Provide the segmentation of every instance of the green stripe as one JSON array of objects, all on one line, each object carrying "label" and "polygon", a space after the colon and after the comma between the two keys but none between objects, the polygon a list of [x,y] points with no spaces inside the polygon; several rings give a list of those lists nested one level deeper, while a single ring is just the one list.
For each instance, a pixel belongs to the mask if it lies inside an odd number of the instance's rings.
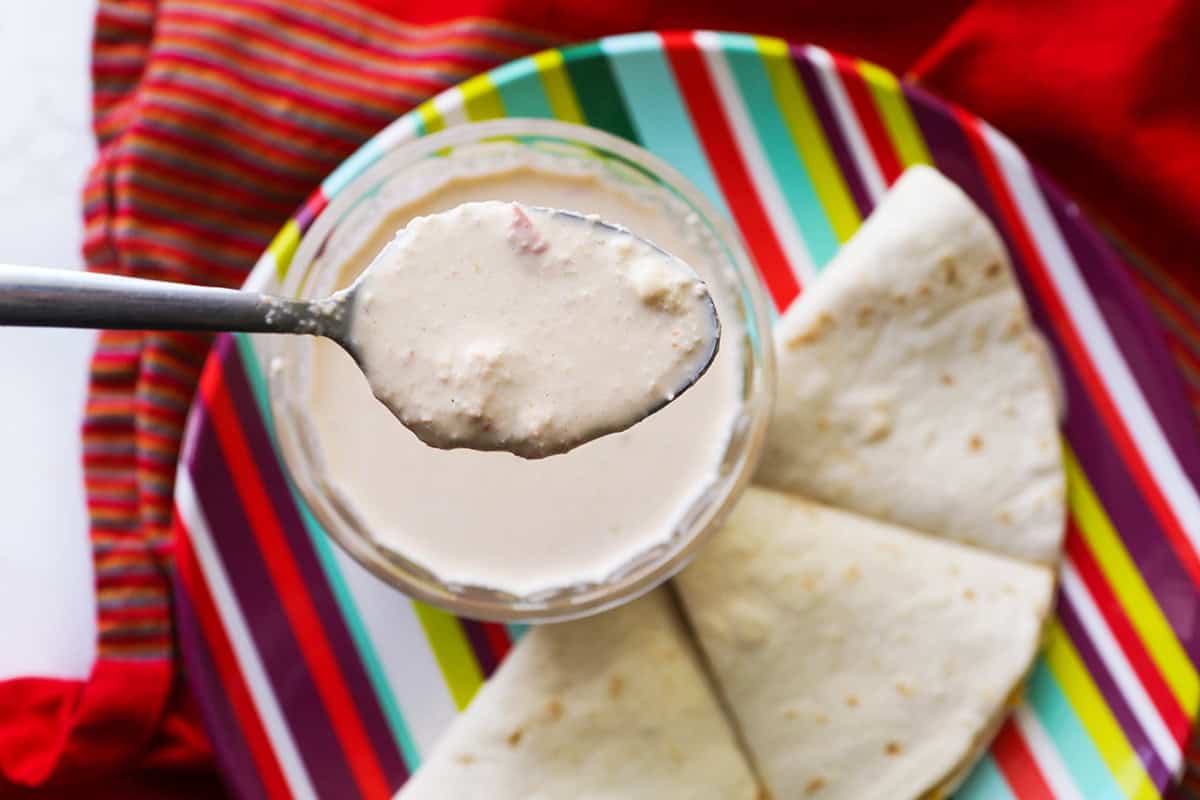
[{"label": "green stripe", "polygon": [[598,43],[594,42],[563,50],[563,59],[566,71],[580,104],[584,119],[588,125],[634,142],[640,142],[618,89],[615,76],[609,63]]},{"label": "green stripe", "polygon": [[497,88],[504,108],[510,116],[518,117],[551,118],[555,116],[543,85],[542,79],[534,61],[528,57],[504,64],[489,73],[493,84]]},{"label": "green stripe", "polygon": [[[414,741],[387,679],[385,671],[359,613],[352,595],[338,566],[329,540],[299,494],[289,476],[287,481],[294,502],[316,551],[370,679],[374,692],[380,703],[390,728],[409,770],[415,770],[421,761]],[[235,339],[257,408],[278,456],[278,446],[267,399],[267,386],[256,352],[248,335],[236,334]]]},{"label": "green stripe", "polygon": [[722,34],[720,38],[722,49],[777,183],[799,228],[813,263],[819,268],[825,265],[837,251],[839,243],[815,188],[814,182],[798,153],[788,126],[777,105],[771,81],[754,37],[737,34]]}]

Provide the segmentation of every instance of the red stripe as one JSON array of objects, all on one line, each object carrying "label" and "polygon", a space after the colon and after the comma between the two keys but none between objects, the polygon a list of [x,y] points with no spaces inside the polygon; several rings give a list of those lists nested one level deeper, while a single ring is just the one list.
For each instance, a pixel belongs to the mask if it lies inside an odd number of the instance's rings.
[{"label": "red stripe", "polygon": [[1054,795],[1036,762],[1033,758],[1028,746],[1011,718],[1004,723],[991,746],[990,753],[1001,773],[1016,797],[1025,800],[1054,800]]},{"label": "red stripe", "polygon": [[801,291],[787,258],[770,223],[738,149],[705,66],[703,56],[693,41],[691,32],[674,32],[661,35],[671,64],[695,128],[735,220],[778,309],[786,309]]},{"label": "red stripe", "polygon": [[1200,585],[1200,561],[1187,535],[1152,476],[1131,435],[1089,356],[1078,331],[1073,326],[1064,303],[1049,275],[1045,262],[1024,223],[1015,201],[984,138],[978,122],[960,109],[953,110],[966,135],[972,150],[1015,244],[1028,268],[1028,275],[1037,286],[1039,295],[1046,304],[1049,318],[1088,392],[1089,397],[1109,432],[1129,472],[1183,566],[1196,584]]},{"label": "red stripe", "polygon": [[[247,446],[241,424],[225,389],[218,382],[201,380],[201,392],[225,461],[229,468],[246,513],[282,607],[294,631],[297,642],[361,793],[367,798],[390,797],[392,793],[379,760],[332,653],[332,649],[295,562],[290,556],[287,541]],[[214,369],[208,375],[220,375]]]},{"label": "red stripe", "polygon": [[497,663],[499,663],[504,659],[511,647],[511,640],[504,626],[496,623],[482,623],[483,630],[488,641],[491,651]]},{"label": "red stripe", "polygon": [[842,82],[886,182],[890,185],[903,173],[903,166],[865,80],[856,61],[840,54],[833,53],[833,58]]},{"label": "red stripe", "polygon": [[1190,731],[1189,716],[1181,706],[1147,652],[1141,640],[1115,594],[1105,578],[1086,541],[1079,531],[1074,518],[1069,518],[1066,540],[1066,550],[1071,562],[1091,594],[1095,605],[1100,612],[1168,728],[1181,744],[1186,741]]},{"label": "red stripe", "polygon": [[241,672],[213,601],[190,544],[189,533],[175,510],[175,543],[177,574],[195,612],[197,622],[206,643],[209,654],[216,668],[229,705],[238,723],[268,797],[285,799],[291,796],[289,789]]}]

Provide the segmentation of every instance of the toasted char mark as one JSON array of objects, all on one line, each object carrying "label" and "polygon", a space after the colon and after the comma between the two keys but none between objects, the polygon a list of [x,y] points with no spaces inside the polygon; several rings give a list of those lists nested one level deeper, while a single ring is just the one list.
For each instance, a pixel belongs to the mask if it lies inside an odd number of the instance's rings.
[{"label": "toasted char mark", "polygon": [[553,698],[546,704],[546,714],[549,720],[554,721],[561,719],[563,712],[563,705],[557,698]]},{"label": "toasted char mark", "polygon": [[991,278],[996,278],[1000,276],[1003,270],[1002,265],[998,262],[993,261],[987,265],[984,272],[986,277]]},{"label": "toasted char mark", "polygon": [[825,332],[835,326],[835,320],[826,312],[820,312],[811,326],[786,340],[786,346],[790,349],[794,350],[817,341],[823,336]]},{"label": "toasted char mark", "polygon": [[608,685],[608,692],[610,697],[615,700],[615,699],[619,698],[623,690],[623,678],[619,675],[615,674],[611,676]]},{"label": "toasted char mark", "polygon": [[943,373],[940,378],[942,384],[946,386],[952,386],[955,384],[955,380],[953,376],[948,373]]},{"label": "toasted char mark", "polygon": [[981,436],[977,434],[973,434],[968,441],[968,446],[971,451],[977,452],[983,449],[983,441]]},{"label": "toasted char mark", "polygon": [[902,747],[900,743],[891,739],[885,744],[884,751],[888,756],[894,756],[899,755],[902,751]]},{"label": "toasted char mark", "polygon": [[514,748],[518,746],[523,737],[524,731],[522,728],[517,728],[508,735],[507,742],[509,746]]},{"label": "toasted char mark", "polygon": [[814,795],[827,785],[827,781],[821,777],[814,777],[805,785],[804,790],[805,794],[810,796]]}]

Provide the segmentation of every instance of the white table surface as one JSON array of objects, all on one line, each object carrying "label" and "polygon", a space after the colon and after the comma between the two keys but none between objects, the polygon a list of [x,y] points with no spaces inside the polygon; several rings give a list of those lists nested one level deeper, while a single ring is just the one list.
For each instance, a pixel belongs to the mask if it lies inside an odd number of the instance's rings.
[{"label": "white table surface", "polygon": [[[94,595],[81,472],[79,430],[88,361],[95,335],[88,331],[0,328],[0,642],[0,679],[24,675],[80,677],[88,675],[95,653]],[[0,262],[80,268],[82,232],[79,198],[83,177],[95,154],[90,125],[89,49],[95,0],[7,1],[0,3],[0,200]]]}]

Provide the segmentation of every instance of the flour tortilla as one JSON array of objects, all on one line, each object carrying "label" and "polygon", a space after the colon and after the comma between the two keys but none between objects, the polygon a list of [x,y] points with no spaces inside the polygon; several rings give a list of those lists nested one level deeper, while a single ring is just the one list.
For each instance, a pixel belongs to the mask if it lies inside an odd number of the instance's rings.
[{"label": "flour tortilla", "polygon": [[1032,324],[1004,248],[991,224],[959,189],[931,168],[915,166],[903,175],[883,202],[817,281],[781,319],[775,331],[779,370],[776,406],[756,482],[860,513],[1038,563],[1056,563],[1064,530],[1065,490],[1057,423],[1054,369]]},{"label": "flour tortilla", "polygon": [[671,797],[692,800],[755,800],[761,796],[746,760],[738,748],[731,724],[725,719],[667,590],[661,589],[625,607],[580,621],[537,627],[524,637],[396,798],[402,800],[660,800]]},{"label": "flour tortilla", "polygon": [[945,541],[771,491],[751,487],[739,502],[725,526],[676,580],[683,605],[762,780],[776,800],[885,798],[903,800],[943,789],[982,750],[1037,652],[1042,624],[1050,608],[1053,585],[1051,570]]}]

